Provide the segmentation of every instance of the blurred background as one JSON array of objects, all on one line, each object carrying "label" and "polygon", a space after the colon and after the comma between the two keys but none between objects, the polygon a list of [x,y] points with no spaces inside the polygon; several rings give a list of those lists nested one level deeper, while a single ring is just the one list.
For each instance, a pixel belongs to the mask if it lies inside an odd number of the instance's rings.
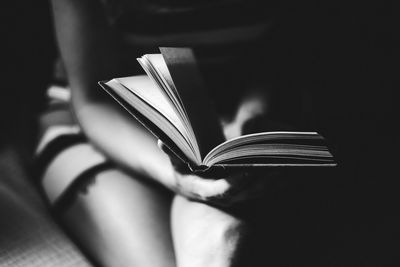
[{"label": "blurred background", "polygon": [[[2,88],[0,95],[0,120],[2,127],[1,134],[1,143],[8,142],[17,138],[19,143],[22,140],[31,141],[34,134],[35,124],[35,120],[39,110],[43,108],[45,92],[46,87],[51,80],[52,69],[53,63],[56,53],[48,1],[9,1],[1,7],[1,54],[3,70],[1,74]],[[28,142],[28,146],[34,144]]]},{"label": "blurred background", "polygon": [[38,115],[44,108],[46,87],[51,82],[53,63],[56,53],[48,1],[24,1],[8,1],[0,8],[1,49],[1,63],[0,118],[0,230],[0,266],[83,266],[91,266],[88,261],[71,241],[52,217],[35,184],[31,163],[33,150],[36,139],[36,127]]},{"label": "blurred background", "polygon": [[[398,57],[398,45],[395,41],[395,31],[398,27],[394,20],[393,7],[383,1],[359,4],[351,1],[336,1],[333,5],[327,4],[309,5],[302,3],[285,11],[279,21],[271,47],[277,49],[273,58],[276,68],[270,69],[282,78],[282,94],[288,93],[285,88],[307,88],[315,97],[315,122],[319,130],[330,141],[341,161],[340,178],[336,185],[320,193],[321,199],[309,201],[321,202],[320,208],[324,217],[324,228],[317,230],[310,225],[311,235],[307,237],[311,243],[331,243],[329,252],[317,249],[315,262],[338,264],[345,262],[366,266],[393,265],[396,253],[400,247],[399,183],[397,171],[399,134],[397,129],[398,117],[395,111],[394,81],[397,74],[394,67]],[[45,90],[51,81],[53,64],[57,55],[48,1],[9,1],[1,7],[1,57],[2,63],[0,101],[0,150],[10,146],[17,150],[22,159],[17,168],[24,168],[24,179],[30,179],[29,156],[34,145],[36,130],[36,120],[45,103]],[[300,188],[304,194],[316,188]],[[7,178],[0,171],[0,182],[4,182]],[[7,179],[14,180],[20,178],[12,177]]]}]

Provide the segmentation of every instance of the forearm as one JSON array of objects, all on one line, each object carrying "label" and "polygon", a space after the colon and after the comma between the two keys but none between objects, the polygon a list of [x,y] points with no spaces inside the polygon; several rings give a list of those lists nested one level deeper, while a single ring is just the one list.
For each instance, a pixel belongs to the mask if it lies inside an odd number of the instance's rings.
[{"label": "forearm", "polygon": [[60,51],[66,70],[72,93],[72,109],[81,127],[91,142],[108,157],[129,171],[135,172],[141,175],[153,178],[169,188],[173,188],[172,169],[168,158],[157,148],[156,141],[125,112],[122,108],[115,104],[97,84],[98,81],[114,77],[120,73],[119,58],[117,39],[112,28],[108,24],[100,0],[52,0],[52,6],[56,36]]},{"label": "forearm", "polygon": [[175,191],[176,184],[171,163],[168,157],[158,148],[156,139],[142,126],[124,110],[114,102],[92,102],[77,109],[77,115],[80,119],[81,126],[91,142],[101,151],[125,170],[147,177],[156,181],[168,188]]}]

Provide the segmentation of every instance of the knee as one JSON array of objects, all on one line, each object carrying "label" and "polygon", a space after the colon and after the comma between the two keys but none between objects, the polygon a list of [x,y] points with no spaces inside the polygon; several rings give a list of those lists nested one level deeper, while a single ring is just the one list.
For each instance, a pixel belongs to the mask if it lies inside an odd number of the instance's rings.
[{"label": "knee", "polygon": [[193,259],[202,259],[196,265],[187,265],[190,266],[230,266],[229,262],[234,258],[238,246],[242,239],[242,237],[245,233],[245,222],[228,213],[203,203],[193,202],[181,197],[176,197],[173,202],[172,221],[174,243],[176,250],[178,262],[182,263],[182,266],[186,266],[183,262],[190,262],[193,264]]},{"label": "knee", "polygon": [[193,226],[197,226],[199,231],[207,231],[218,230],[226,232],[227,236],[233,236],[236,232],[240,232],[244,230],[245,222],[241,219],[234,215],[228,212],[207,204],[198,202],[192,201],[180,196],[175,196],[172,207],[172,219],[177,222],[181,222],[185,221],[189,223]]}]

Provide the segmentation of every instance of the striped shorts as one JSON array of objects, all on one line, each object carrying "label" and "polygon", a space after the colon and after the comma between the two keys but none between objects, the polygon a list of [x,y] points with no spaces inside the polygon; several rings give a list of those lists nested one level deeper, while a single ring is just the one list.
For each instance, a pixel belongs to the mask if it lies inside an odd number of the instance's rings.
[{"label": "striped shorts", "polygon": [[39,141],[35,153],[35,166],[36,176],[39,180],[45,196],[51,205],[57,209],[62,209],[72,202],[80,188],[85,188],[86,186],[96,174],[106,169],[113,168],[112,164],[94,147],[89,143],[78,124],[70,108],[70,91],[68,87],[52,86],[47,89],[47,96],[49,99],[49,108],[40,116],[39,125]]}]

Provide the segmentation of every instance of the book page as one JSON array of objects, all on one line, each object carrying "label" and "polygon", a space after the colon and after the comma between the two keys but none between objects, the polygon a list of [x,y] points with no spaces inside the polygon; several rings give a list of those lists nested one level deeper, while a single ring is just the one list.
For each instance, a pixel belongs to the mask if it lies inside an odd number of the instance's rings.
[{"label": "book page", "polygon": [[202,160],[209,151],[225,140],[222,132],[222,128],[220,124],[214,107],[208,96],[199,70],[193,53],[190,48],[159,48],[162,54],[181,100],[184,104],[184,108],[191,123],[199,148]]},{"label": "book page", "polygon": [[182,114],[185,114],[184,110],[180,110],[184,106],[182,101],[181,100],[178,92],[173,81],[166,64],[162,55],[160,54],[147,54],[143,56],[146,57],[154,68],[154,69],[159,76],[165,88],[171,99]]},{"label": "book page", "polygon": [[274,165],[285,166],[306,166],[319,165],[332,166],[336,165],[333,158],[326,145],[324,138],[316,132],[301,132],[278,131],[274,132],[263,132],[245,135],[234,138],[223,143],[215,148],[208,154],[204,160],[204,164],[208,167],[218,163],[235,165],[270,166]]},{"label": "book page", "polygon": [[[176,119],[176,114],[173,112],[167,99],[159,95],[160,89],[146,76],[132,76],[132,77],[113,79],[107,82],[98,83],[119,103],[140,122],[154,134],[162,140],[168,141],[170,147],[177,147],[181,153],[185,154],[186,158],[193,162],[198,162],[185,136],[181,121]],[[177,122],[176,126],[172,121]],[[169,140],[172,140],[173,145]]]},{"label": "book page", "polygon": [[185,128],[182,123],[180,119],[177,115],[171,103],[165,98],[163,94],[157,86],[146,76],[131,76],[133,77],[119,78],[115,79],[132,92],[137,95],[164,115],[171,123],[175,125],[178,129],[184,136],[187,135]]},{"label": "book page", "polygon": [[169,98],[175,111],[180,118],[184,124],[187,131],[195,148],[198,150],[198,147],[192,127],[185,110],[182,102],[174,84],[173,81],[163,57],[161,54],[147,54],[137,59],[140,64],[147,74],[159,87],[163,89],[163,93]]},{"label": "book page", "polygon": [[147,74],[150,79],[161,89],[159,92],[162,93],[165,98],[168,99],[175,113],[183,124],[187,134],[189,144],[194,152],[195,155],[199,162],[201,162],[201,157],[198,144],[190,122],[187,115],[182,102],[176,89],[169,72],[163,57],[161,54],[147,54],[137,59],[140,64]]}]

